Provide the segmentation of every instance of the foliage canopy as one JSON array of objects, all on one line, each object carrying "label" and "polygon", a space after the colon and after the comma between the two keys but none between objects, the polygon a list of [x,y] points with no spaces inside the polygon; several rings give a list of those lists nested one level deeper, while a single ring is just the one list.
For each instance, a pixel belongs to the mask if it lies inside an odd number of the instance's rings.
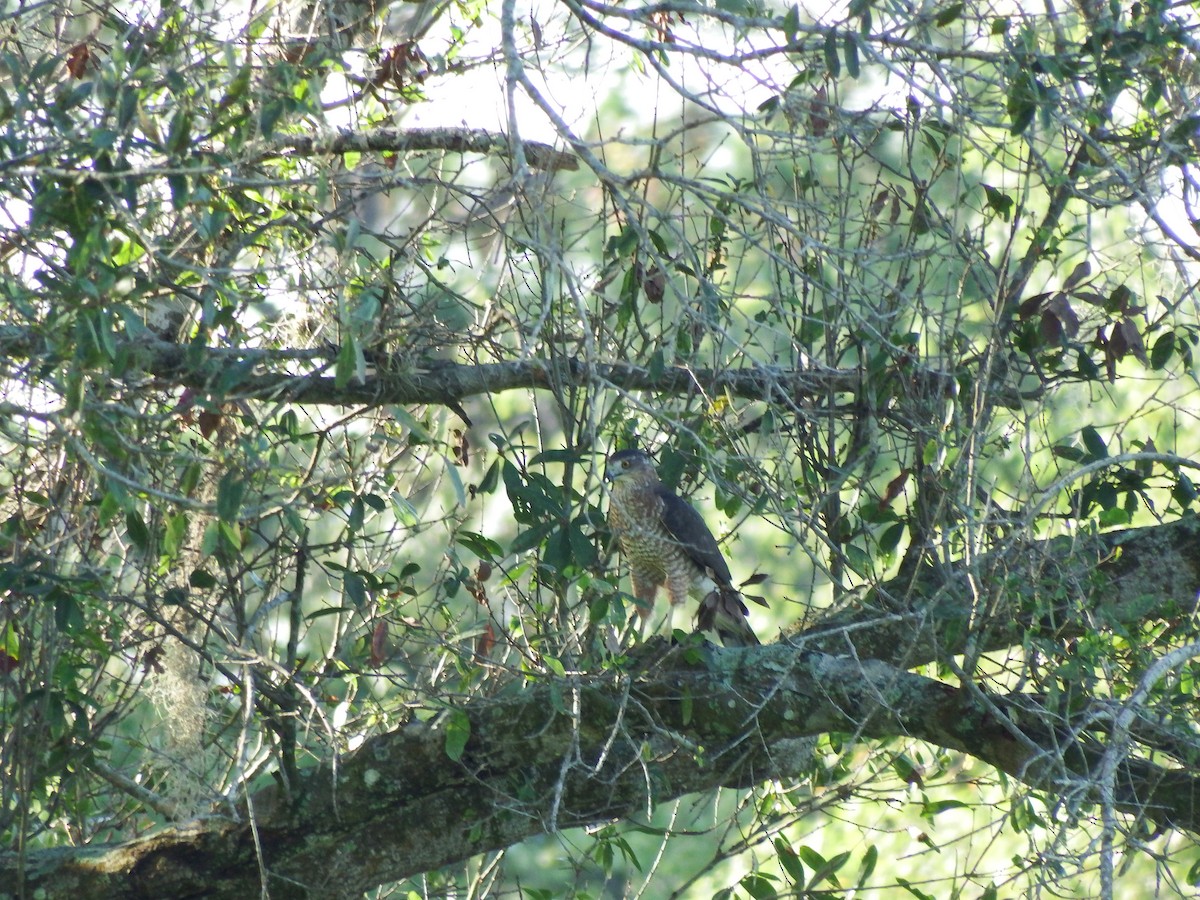
[{"label": "foliage canopy", "polygon": [[[1168,896],[1200,886],[1196,485],[1200,106],[1196,11],[1187,3],[912,4],[858,0],[821,9],[759,2],[559,3],[92,4],[55,1],[0,10],[0,447],[0,890],[19,896],[358,896],[367,891],[482,896],[884,896],[1117,896],[1122,884]],[[655,451],[663,478],[704,510],[735,570],[770,602],[753,620],[771,647],[722,650],[684,631],[651,639],[660,614],[636,609],[603,519],[602,454],[635,443]]]}]

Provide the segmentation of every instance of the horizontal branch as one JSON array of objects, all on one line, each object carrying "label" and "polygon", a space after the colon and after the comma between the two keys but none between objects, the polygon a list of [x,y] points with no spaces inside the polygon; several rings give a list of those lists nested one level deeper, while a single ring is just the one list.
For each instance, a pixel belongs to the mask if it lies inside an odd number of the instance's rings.
[{"label": "horizontal branch", "polygon": [[[832,731],[866,738],[911,737],[969,754],[1037,788],[1095,803],[1099,795],[1088,774],[1097,771],[1100,747],[1073,743],[1051,725],[1057,720],[1031,697],[987,697],[881,663],[809,652],[780,644],[744,650],[708,650],[697,664],[677,648],[629,673],[556,679],[500,697],[476,700],[454,714],[404,727],[369,740],[335,770],[328,764],[303,775],[299,803],[286,808],[273,788],[254,796],[254,823],[199,823],[114,846],[32,853],[25,861],[24,890],[49,898],[245,897],[259,894],[262,871],[272,897],[348,896],[516,843],[532,835],[647,813],[654,805],[694,792],[797,777],[811,764],[812,736]],[[1200,784],[1194,771],[1163,770],[1140,759],[1125,758],[1116,769],[1117,807],[1166,827],[1200,832]],[[459,759],[447,755],[447,727],[457,715],[456,728],[469,727],[469,738]],[[0,855],[0,883],[19,884],[15,859]],[[1021,699],[1019,718],[1006,712]]]},{"label": "horizontal branch", "polygon": [[[1070,639],[1096,627],[1096,622],[1134,626],[1149,619],[1169,619],[1197,614],[1200,591],[1200,519],[1189,517],[1168,524],[1101,533],[1062,536],[1040,541],[1019,541],[1004,549],[976,558],[969,568],[961,562],[951,566],[925,566],[912,576],[897,578],[863,594],[860,601],[791,639],[811,650],[869,658],[909,668],[959,655],[967,651],[988,652],[1021,644],[1030,632]],[[987,594],[981,597],[974,586],[984,585]]]},{"label": "horizontal branch", "polygon": [[[857,374],[842,371],[821,371],[760,367],[720,370],[668,366],[659,371],[624,363],[595,363],[575,358],[551,362],[535,359],[473,365],[448,362],[371,376],[363,382],[352,381],[341,385],[329,376],[250,375],[236,387],[238,394],[286,399],[291,402],[352,405],[363,404],[456,404],[467,398],[515,390],[559,391],[567,383],[664,394],[718,396],[726,393],[743,399],[766,400],[776,398],[793,403],[831,391],[850,391],[857,383]],[[202,389],[205,381],[180,370],[181,382]]]},{"label": "horizontal branch", "polygon": [[[282,135],[274,137],[266,148],[260,151],[258,159],[286,155],[339,155],[347,153],[442,151],[491,155],[508,155],[513,149],[508,135],[477,129],[459,128],[400,129],[384,128],[360,132],[343,129],[335,132],[313,135]],[[538,141],[523,141],[522,146],[526,159],[531,167],[550,171],[579,169],[579,161],[574,155]]]},{"label": "horizontal branch", "polygon": [[[623,363],[594,362],[574,357],[554,360],[528,359],[486,364],[464,364],[440,360],[409,359],[401,354],[374,355],[375,374],[342,383],[326,374],[337,355],[336,348],[305,350],[201,347],[142,337],[114,341],[114,354],[121,357],[127,373],[132,367],[170,383],[215,395],[220,399],[235,396],[305,404],[359,405],[458,404],[467,398],[515,390],[558,391],[567,383],[664,394],[718,396],[727,393],[738,398],[780,402],[784,408],[806,406],[809,399],[857,391],[861,375],[853,369],[758,367],[731,369],[694,369],[676,365],[654,369]],[[29,328],[0,328],[0,353],[9,358],[30,359],[46,352]],[[269,371],[275,367],[295,366],[299,363],[312,368],[315,374],[297,374]]]}]

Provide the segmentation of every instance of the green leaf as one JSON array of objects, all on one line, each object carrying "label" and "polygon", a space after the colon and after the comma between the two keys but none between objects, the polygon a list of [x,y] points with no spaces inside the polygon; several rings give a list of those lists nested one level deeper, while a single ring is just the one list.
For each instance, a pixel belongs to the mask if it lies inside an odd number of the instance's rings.
[{"label": "green leaf", "polygon": [[921,900],[935,900],[935,898],[928,894],[913,886],[910,882],[903,878],[897,876],[896,882],[913,896]]},{"label": "green leaf", "polygon": [[467,495],[465,487],[459,474],[458,469],[449,459],[444,459],[444,471],[450,484],[454,491],[455,497],[459,507],[467,505]]},{"label": "green leaf", "polygon": [[824,56],[827,70],[832,78],[840,77],[841,62],[838,54],[837,33],[832,29],[825,34],[824,49]]},{"label": "green leaf", "polygon": [[69,633],[77,632],[83,629],[85,623],[82,610],[77,598],[68,592],[56,587],[47,596],[47,600],[54,603],[55,623],[60,630]]},{"label": "green leaf", "polygon": [[477,488],[477,493],[491,494],[498,485],[500,473],[500,462],[496,459],[488,469]]},{"label": "green leaf", "polygon": [[778,896],[778,891],[773,879],[761,873],[750,873],[742,878],[739,884],[744,890],[757,900],[772,900]]},{"label": "green leaf", "polygon": [[190,573],[189,580],[189,585],[198,589],[211,589],[217,585],[217,580],[213,575],[203,568],[197,568]]},{"label": "green leaf", "polygon": [[893,759],[892,766],[901,780],[910,784],[919,781],[919,774],[917,768],[909,758],[905,754],[900,754]]},{"label": "green leaf", "polygon": [[335,386],[339,389],[344,388],[355,375],[357,371],[357,361],[358,355],[356,342],[352,335],[345,335],[335,362]]},{"label": "green leaf", "polygon": [[0,672],[9,671],[21,660],[21,650],[19,637],[13,622],[9,620],[0,636],[0,663],[5,663],[0,668]]},{"label": "green leaf", "polygon": [[334,606],[321,608],[305,615],[303,619],[307,622],[313,622],[319,619],[340,614],[350,614],[356,612],[352,607]]},{"label": "green leaf", "polygon": [[819,852],[806,845],[802,845],[795,851],[802,861],[815,870],[826,865],[827,861]]},{"label": "green leaf", "polygon": [[1076,462],[1083,460],[1086,455],[1081,449],[1071,444],[1056,444],[1051,449],[1054,456]]},{"label": "green leaf", "polygon": [[259,117],[259,128],[263,139],[271,138],[279,121],[285,114],[287,106],[284,100],[266,101],[261,107]]},{"label": "green leaf", "polygon": [[181,494],[187,497],[191,497],[198,485],[202,472],[202,465],[198,462],[191,462],[185,469],[181,478],[179,490]]},{"label": "green leaf", "polygon": [[651,380],[657,380],[661,378],[665,371],[665,356],[662,348],[658,347],[651,356],[647,371]]},{"label": "green leaf", "polygon": [[1098,432],[1094,427],[1089,425],[1083,428],[1081,432],[1081,438],[1085,448],[1092,459],[1097,460],[1106,459],[1109,455],[1108,449],[1105,442]]},{"label": "green leaf", "polygon": [[593,543],[584,532],[584,527],[590,524],[586,516],[580,516],[573,520],[567,530],[569,547],[573,562],[576,567],[584,569],[590,568],[597,563],[596,549]]},{"label": "green leaf", "polygon": [[573,565],[574,561],[571,556],[569,539],[564,528],[555,526],[544,546],[541,558],[542,564],[549,569],[561,574]]},{"label": "green leaf", "polygon": [[618,235],[610,238],[606,246],[606,255],[611,258],[622,257],[631,254],[638,244],[638,234],[636,229],[631,226],[626,226]]},{"label": "green leaf", "polygon": [[845,851],[832,857],[820,867],[816,869],[809,880],[808,886],[809,890],[823,881],[829,880],[837,887],[841,886],[836,876],[837,871],[842,868],[849,859],[851,855],[849,851]]},{"label": "green leaf", "polygon": [[219,538],[218,549],[232,553],[238,553],[243,547],[243,536],[240,528],[236,523],[223,521],[217,523],[217,534]]},{"label": "green leaf", "polygon": [[115,357],[115,348],[112,340],[111,325],[108,317],[97,311],[91,311],[79,316],[76,322],[76,347],[75,358],[85,367],[95,366],[103,362],[111,362]]},{"label": "green leaf", "polygon": [[935,17],[935,23],[937,27],[945,27],[960,18],[965,4],[958,2],[944,8]]},{"label": "green leaf", "polygon": [[891,553],[896,549],[908,527],[902,522],[897,522],[888,527],[879,538],[880,549],[886,553]]},{"label": "green leaf", "polygon": [[861,889],[870,878],[874,871],[878,860],[878,851],[876,846],[872,844],[867,849],[864,854],[862,866],[862,870],[859,877],[858,886]]},{"label": "green leaf", "polygon": [[148,549],[150,544],[150,532],[141,514],[135,508],[126,511],[126,530],[133,544],[139,549],[144,551]]},{"label": "green leaf", "polygon": [[1172,498],[1182,506],[1187,506],[1197,499],[1198,494],[1196,487],[1189,477],[1184,472],[1179,472],[1177,477],[1178,479],[1172,490]]},{"label": "green leaf", "polygon": [[434,438],[427,427],[427,422],[420,420],[402,406],[389,406],[388,411],[399,424],[411,432],[410,441],[416,443],[434,443]]},{"label": "green leaf", "polygon": [[513,554],[519,554],[527,551],[537,546],[556,529],[556,524],[551,522],[540,524],[522,531],[514,539],[510,545],[509,552]]},{"label": "green leaf", "polygon": [[396,517],[398,522],[405,527],[410,528],[417,526],[420,520],[416,509],[408,500],[397,493],[393,493],[389,495],[393,513]]},{"label": "green leaf", "polygon": [[237,522],[246,490],[246,484],[238,472],[231,470],[222,477],[218,485],[217,496],[217,510],[219,518],[224,522]]},{"label": "green leaf", "polygon": [[1126,284],[1120,284],[1110,294],[1105,303],[1105,310],[1111,313],[1126,313],[1130,304],[1137,298],[1134,293]]},{"label": "green leaf", "polygon": [[360,573],[346,571],[343,576],[343,591],[353,607],[360,609],[364,606],[367,600],[367,594],[365,582]]},{"label": "green leaf", "polygon": [[361,533],[365,520],[365,506],[360,496],[354,496],[350,503],[350,508],[347,520],[348,528],[351,533]]},{"label": "green leaf", "polygon": [[856,79],[859,77],[860,71],[857,42],[857,37],[853,34],[847,34],[844,41],[844,53],[847,72],[850,77]]},{"label": "green leaf", "polygon": [[941,801],[928,801],[922,804],[921,816],[930,820],[945,811],[968,808],[968,804],[957,800],[943,800]]},{"label": "green leaf", "polygon": [[176,112],[171,122],[166,143],[166,148],[169,153],[176,155],[183,155],[190,150],[192,141],[192,114],[185,108],[180,108]]},{"label": "green leaf", "polygon": [[178,513],[168,517],[163,536],[163,553],[172,559],[176,558],[181,550],[188,531],[188,518],[186,513]]},{"label": "green leaf", "polygon": [[1151,368],[1155,370],[1162,370],[1170,360],[1175,350],[1175,336],[1173,332],[1166,332],[1157,339],[1152,348],[1150,356]]},{"label": "green leaf", "polygon": [[985,191],[987,206],[999,215],[1005,221],[1009,221],[1011,216],[1014,203],[1013,199],[990,185],[984,184],[983,187]]},{"label": "green leaf", "polygon": [[223,396],[232,392],[239,386],[251,375],[255,365],[254,360],[240,360],[224,367],[217,381],[216,394]]},{"label": "green leaf", "polygon": [[456,535],[455,542],[467,549],[481,560],[494,561],[505,555],[501,546],[495,541],[477,533],[469,531],[461,531]]},{"label": "green leaf", "polygon": [[188,591],[181,587],[177,586],[166,589],[162,596],[162,603],[165,605],[179,606],[184,604],[188,599]]},{"label": "green leaf", "polygon": [[784,16],[781,23],[781,28],[788,43],[791,43],[795,41],[800,25],[800,19],[798,5],[793,4]]},{"label": "green leaf", "polygon": [[1014,135],[1021,135],[1032,122],[1037,110],[1038,85],[1033,76],[1028,71],[1021,71],[1010,84],[1007,99],[1007,111],[1011,121],[1010,132]]},{"label": "green leaf", "polygon": [[471,724],[468,716],[463,710],[452,710],[447,715],[445,723],[445,752],[452,761],[457,762],[461,760],[471,733]]},{"label": "green leaf", "polygon": [[718,10],[736,15],[743,16],[749,15],[754,11],[749,0],[716,0],[715,5]]},{"label": "green leaf", "polygon": [[68,375],[64,401],[64,411],[69,415],[74,415],[82,410],[86,399],[86,383],[82,373],[73,367]]},{"label": "green leaf", "polygon": [[1200,886],[1200,858],[1198,858],[1195,863],[1191,866],[1186,875],[1186,881],[1191,886]]},{"label": "green leaf", "polygon": [[1113,507],[1113,508],[1102,511],[1099,520],[1100,527],[1110,527],[1125,526],[1131,523],[1131,517],[1128,511],[1121,507]]},{"label": "green leaf", "polygon": [[531,467],[535,465],[549,463],[579,463],[584,461],[585,456],[577,451],[562,449],[551,449],[539,453],[529,460],[527,465]]},{"label": "green leaf", "polygon": [[774,842],[777,858],[784,870],[791,879],[794,886],[803,888],[805,882],[805,872],[804,867],[797,854],[783,837],[776,837]]},{"label": "green leaf", "polygon": [[167,175],[167,189],[170,193],[170,204],[177,210],[187,209],[188,200],[192,200],[192,191],[187,181],[187,175],[180,172],[172,172]]}]

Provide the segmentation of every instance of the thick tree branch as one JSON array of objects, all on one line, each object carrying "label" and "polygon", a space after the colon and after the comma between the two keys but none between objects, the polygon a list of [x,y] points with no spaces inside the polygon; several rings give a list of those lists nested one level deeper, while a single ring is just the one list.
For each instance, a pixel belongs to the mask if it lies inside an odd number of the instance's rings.
[{"label": "thick tree branch", "polygon": [[[688,793],[802,775],[812,755],[808,737],[830,731],[868,738],[911,736],[972,755],[1039,789],[1094,803],[1097,795],[1088,775],[1097,770],[1102,748],[1072,743],[1054,730],[1052,716],[1026,697],[1019,717],[1007,715],[1014,701],[954,687],[877,662],[808,652],[781,644],[751,650],[701,651],[698,663],[680,648],[625,675],[588,676],[536,684],[502,697],[476,701],[463,708],[470,721],[470,739],[457,762],[446,754],[446,717],[408,726],[370,740],[335,771],[326,765],[302,777],[303,798],[294,810],[279,808],[272,792],[254,797],[255,825],[200,823],[116,846],[46,851],[26,859],[23,890],[50,898],[246,897],[259,892],[258,840],[272,898],[356,896],[366,889],[517,843],[534,834],[646,813],[653,805]],[[1164,826],[1200,832],[1200,783],[1193,771],[1163,769],[1128,757],[1118,765],[1116,802],[1122,809]],[[0,884],[21,884],[14,859],[0,856]]]},{"label": "thick tree branch", "polygon": [[[316,155],[338,155],[351,152],[398,152],[443,151],[506,156],[511,150],[511,142],[507,135],[477,129],[457,128],[434,128],[430,129],[379,129],[363,132],[344,130],[322,135],[283,135],[273,138],[268,146],[259,152],[258,159],[289,155],[309,156]],[[551,171],[578,169],[579,163],[576,157],[542,142],[524,141],[522,147],[530,167]]]},{"label": "thick tree branch", "polygon": [[[126,373],[136,368],[163,381],[201,391],[306,404],[365,405],[392,404],[432,404],[455,405],[468,398],[511,390],[557,390],[566,382],[669,394],[730,394],[746,399],[779,400],[785,405],[803,403],[804,399],[857,390],[861,375],[853,370],[823,368],[788,369],[762,366],[716,370],[670,366],[658,371],[625,363],[594,363],[570,356],[554,360],[531,359],[475,365],[390,355],[373,359],[378,373],[339,385],[334,377],[316,373],[330,368],[337,349],[308,351],[195,347],[146,337],[116,341],[116,350],[128,363]],[[37,338],[27,328],[0,329],[0,352],[9,358],[30,359],[43,354]],[[291,374],[264,370],[300,363],[313,368],[315,374]]]},{"label": "thick tree branch", "polygon": [[[876,594],[894,606],[890,612],[860,608],[777,645],[755,650],[702,652],[697,663],[679,649],[623,675],[584,676],[543,683],[467,705],[471,739],[457,762],[447,755],[445,717],[375,737],[344,763],[301,773],[298,807],[284,809],[274,790],[258,793],[249,807],[253,823],[201,822],[117,846],[48,851],[25,859],[25,891],[44,890],[47,897],[242,897],[256,892],[265,869],[273,897],[356,896],[364,889],[518,843],[531,835],[647,813],[654,805],[688,793],[801,776],[810,762],[811,736],[836,731],[864,738],[913,737],[966,753],[1076,806],[1097,802],[1107,736],[1097,725],[1080,731],[1036,695],[990,695],[911,674],[900,669],[959,652],[970,610],[964,571],[928,571]],[[990,647],[1019,642],[1027,629],[1051,629],[1064,638],[1088,627],[1088,614],[1116,622],[1189,614],[1200,583],[1200,524],[1190,519],[1168,525],[1012,548],[1025,567],[1002,582],[1006,604],[973,632]],[[1200,832],[1200,783],[1193,769],[1164,767],[1132,754],[1119,754],[1113,783],[1116,806],[1162,827]],[[1134,736],[1185,760],[1196,748],[1167,746],[1141,727]],[[16,860],[0,856],[0,883],[21,884]],[[1038,597],[1065,595],[1078,599],[1047,604]],[[995,574],[1000,561],[978,563]],[[1098,721],[1116,721],[1118,709]]]},{"label": "thick tree branch", "polygon": [[[1200,519],[1190,517],[1164,525],[1016,543],[1006,549],[978,558],[971,569],[926,567],[913,576],[882,584],[865,596],[862,602],[826,619],[796,638],[806,648],[835,654],[848,653],[909,668],[965,653],[970,642],[980,652],[1014,646],[1031,631],[1065,640],[1110,623],[1134,625],[1147,619],[1196,616],[1200,579]],[[987,586],[988,596],[979,597],[971,584]]]},{"label": "thick tree branch", "polygon": [[[259,396],[285,397],[292,402],[352,405],[365,404],[456,404],[469,397],[512,390],[558,390],[564,382],[586,383],[628,391],[647,391],[669,394],[730,394],[747,399],[766,399],[781,395],[793,398],[816,396],[819,392],[849,390],[858,377],[845,371],[815,371],[756,367],[718,371],[670,366],[659,372],[624,363],[592,363],[576,358],[562,358],[552,362],[534,359],[488,364],[468,365],[445,362],[411,368],[339,386],[331,376],[249,375],[237,388],[237,393]],[[179,382],[198,388],[208,388],[213,382],[193,371],[179,370]]]}]

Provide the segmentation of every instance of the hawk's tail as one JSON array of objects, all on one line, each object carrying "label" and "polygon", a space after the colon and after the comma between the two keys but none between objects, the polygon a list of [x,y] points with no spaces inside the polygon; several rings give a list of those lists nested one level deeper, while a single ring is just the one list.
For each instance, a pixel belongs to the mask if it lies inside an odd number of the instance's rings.
[{"label": "hawk's tail", "polygon": [[698,608],[696,618],[697,627],[701,630],[716,632],[725,646],[759,646],[760,642],[748,622],[748,609],[739,592],[731,586],[715,588],[704,597]]}]

